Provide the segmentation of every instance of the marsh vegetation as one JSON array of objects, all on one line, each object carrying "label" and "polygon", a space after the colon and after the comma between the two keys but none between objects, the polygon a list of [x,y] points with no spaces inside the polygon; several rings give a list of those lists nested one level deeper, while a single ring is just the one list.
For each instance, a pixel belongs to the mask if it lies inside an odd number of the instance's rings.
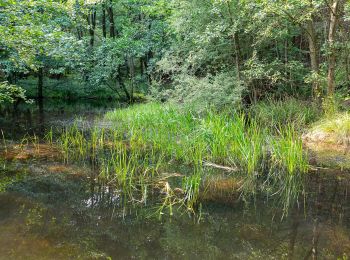
[{"label": "marsh vegetation", "polygon": [[[53,109],[47,109],[45,133],[31,134],[19,140],[2,139],[3,145],[1,151],[1,207],[3,226],[1,239],[5,242],[20,242],[16,250],[2,249],[6,257],[76,258],[135,257],[139,258],[176,257],[179,253],[187,257],[246,257],[250,258],[293,255],[297,258],[306,256],[311,248],[318,247],[318,256],[337,257],[348,253],[348,249],[342,245],[348,243],[347,229],[340,222],[348,217],[346,190],[349,184],[346,172],[342,173],[320,170],[315,174],[301,145],[300,132],[293,127],[293,123],[275,129],[259,125],[256,117],[236,111],[226,111],[222,114],[214,111],[198,114],[174,105],[151,103],[113,110],[101,114],[99,108],[95,117],[82,116],[77,119],[61,120],[61,125],[52,124],[58,120],[53,112],[53,121],[49,120]],[[221,137],[215,130],[219,128],[224,137],[213,140],[214,136]],[[312,244],[313,239],[318,239],[318,245]],[[81,112],[86,110],[86,106],[81,106]],[[230,127],[236,127],[233,135]],[[232,248],[232,239],[236,246]]]},{"label": "marsh vegetation", "polygon": [[112,258],[169,259],[227,259],[347,259],[350,255],[348,192],[350,161],[349,148],[350,126],[349,108],[350,60],[349,34],[350,4],[346,0],[254,1],[227,0],[223,1],[189,0],[0,0],[0,250],[4,259],[108,259]]}]

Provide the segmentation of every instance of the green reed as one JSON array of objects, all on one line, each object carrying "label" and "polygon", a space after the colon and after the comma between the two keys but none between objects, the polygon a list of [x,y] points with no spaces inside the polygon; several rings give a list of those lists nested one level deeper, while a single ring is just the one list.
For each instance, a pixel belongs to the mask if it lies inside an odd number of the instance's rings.
[{"label": "green reed", "polygon": [[271,156],[272,168],[277,168],[285,172],[289,175],[292,175],[296,173],[306,173],[308,170],[308,160],[306,152],[304,151],[302,141],[299,134],[296,131],[293,125],[288,125],[284,126],[280,126],[278,130],[279,134],[276,138],[271,138],[271,149],[272,151]]},{"label": "green reed", "polygon": [[195,171],[192,175],[184,177],[183,180],[182,184],[182,188],[184,192],[184,198],[185,206],[186,204],[188,210],[194,212],[196,208],[198,202],[200,190],[202,174],[200,171]]},{"label": "green reed", "polygon": [[53,128],[51,127],[49,131],[46,133],[45,132],[44,138],[44,142],[45,140],[48,144],[53,145],[53,140],[54,142],[53,138],[54,134],[53,132]]},{"label": "green reed", "polygon": [[[197,207],[200,203],[200,194],[204,189],[204,180],[207,174],[213,174],[206,168],[213,164],[238,170],[233,175],[244,180],[243,189],[245,194],[254,194],[258,190],[272,194],[277,194],[289,205],[297,196],[300,189],[300,178],[308,169],[308,162],[298,132],[289,124],[280,126],[278,131],[271,131],[251,116],[239,111],[227,111],[222,114],[209,109],[204,113],[199,114],[190,109],[185,109],[175,105],[151,103],[147,104],[137,105],[107,113],[104,119],[112,122],[113,127],[107,128],[95,126],[87,129],[79,128],[77,124],[62,130],[61,134],[57,141],[63,152],[65,162],[78,161],[95,165],[100,181],[112,185],[122,193],[125,201],[145,205],[151,195],[158,194],[159,214],[168,209],[171,216],[175,205],[184,205],[190,212],[195,212]],[[183,165],[186,170],[177,175],[178,182],[170,182],[162,177],[163,173],[177,165]],[[48,140],[52,140],[52,134],[48,133]]]},{"label": "green reed", "polygon": [[287,213],[289,208],[298,198],[303,189],[303,181],[304,175],[308,172],[309,168],[307,153],[304,151],[301,138],[293,125],[289,125],[285,126],[279,126],[278,131],[279,135],[271,140],[271,151],[270,160],[269,181],[271,186],[275,186],[278,193],[280,202],[283,206],[284,212]]}]

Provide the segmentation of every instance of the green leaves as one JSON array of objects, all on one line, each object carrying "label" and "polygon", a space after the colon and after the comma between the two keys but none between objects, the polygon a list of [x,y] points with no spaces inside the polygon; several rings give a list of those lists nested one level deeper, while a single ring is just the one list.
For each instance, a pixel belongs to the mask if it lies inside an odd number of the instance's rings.
[{"label": "green leaves", "polygon": [[69,25],[69,21],[67,17],[65,6],[61,3],[54,1],[33,0],[25,1],[8,1],[2,2],[2,9],[0,23],[1,44],[7,47],[11,51],[10,56],[19,60],[17,63],[25,63],[27,67],[35,71],[37,67],[42,66],[42,63],[38,57],[43,56],[47,56],[54,47],[54,43],[65,33],[61,30]]},{"label": "green leaves", "polygon": [[16,85],[11,85],[6,82],[2,82],[1,84],[0,82],[0,104],[4,102],[11,103],[22,100],[22,101],[31,102],[31,101],[26,98],[25,95],[25,91],[23,88],[15,86]]}]

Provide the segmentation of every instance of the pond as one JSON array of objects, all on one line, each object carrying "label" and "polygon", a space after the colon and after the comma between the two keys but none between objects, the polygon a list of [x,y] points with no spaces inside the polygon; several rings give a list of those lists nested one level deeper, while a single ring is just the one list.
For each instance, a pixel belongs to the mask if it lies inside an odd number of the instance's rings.
[{"label": "pond", "polygon": [[19,107],[16,112],[8,108],[1,108],[0,113],[0,128],[3,132],[6,140],[15,140],[1,146],[0,156],[0,259],[317,259],[347,259],[350,255],[350,214],[348,189],[350,185],[349,173],[323,169],[311,172],[305,182],[305,192],[284,217],[273,198],[260,196],[248,201],[214,202],[203,203],[200,213],[194,216],[186,212],[177,212],[171,216],[165,215],[160,218],[152,207],[121,207],[120,193],[105,183],[99,183],[93,176],[94,169],[88,165],[82,165],[75,162],[64,163],[51,148],[42,146],[39,154],[34,155],[29,148],[20,154],[16,149],[23,141],[23,136],[42,136],[44,132],[51,128],[72,124],[76,118],[83,118],[87,122],[120,105],[111,103],[62,103],[51,102],[43,104]]}]

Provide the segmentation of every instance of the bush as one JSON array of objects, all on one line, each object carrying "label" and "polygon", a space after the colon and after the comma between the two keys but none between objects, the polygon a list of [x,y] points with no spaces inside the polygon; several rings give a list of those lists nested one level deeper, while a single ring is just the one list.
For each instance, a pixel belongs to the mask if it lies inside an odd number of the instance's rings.
[{"label": "bush", "polygon": [[165,91],[161,98],[166,99],[187,105],[191,105],[191,107],[199,111],[202,111],[209,107],[220,110],[224,107],[239,107],[241,103],[241,98],[244,87],[236,80],[235,76],[229,73],[222,73],[215,75],[210,75],[200,78],[190,75],[181,74],[176,76],[173,89]]},{"label": "bush", "polygon": [[9,103],[13,103],[17,101],[23,100],[28,102],[28,101],[25,95],[25,91],[23,88],[13,85],[11,85],[6,82],[2,82],[1,84],[0,82],[0,103],[6,102]]}]

